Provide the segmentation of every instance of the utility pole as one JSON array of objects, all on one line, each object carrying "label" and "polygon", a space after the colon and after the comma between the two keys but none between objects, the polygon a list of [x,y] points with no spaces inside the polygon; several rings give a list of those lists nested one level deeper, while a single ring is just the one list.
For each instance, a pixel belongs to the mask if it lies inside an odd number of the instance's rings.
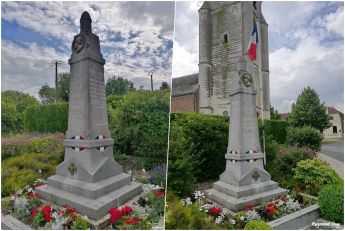
[{"label": "utility pole", "polygon": [[151,91],[153,91],[153,74],[155,71],[156,70],[152,70],[148,72],[148,76],[152,77],[151,78]]},{"label": "utility pole", "polygon": [[58,66],[62,65],[62,61],[58,60],[55,60],[51,61],[51,66],[55,66],[55,102],[57,102],[57,93],[58,77]]}]

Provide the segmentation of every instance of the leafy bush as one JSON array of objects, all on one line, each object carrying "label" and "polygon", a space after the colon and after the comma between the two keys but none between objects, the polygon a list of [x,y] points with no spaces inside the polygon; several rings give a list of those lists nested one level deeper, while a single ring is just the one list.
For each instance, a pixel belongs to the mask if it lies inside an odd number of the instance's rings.
[{"label": "leafy bush", "polygon": [[262,135],[262,129],[264,129],[266,142],[267,141],[274,141],[278,143],[283,144],[286,142],[286,138],[287,134],[288,123],[287,121],[279,120],[264,120],[264,127],[260,121],[259,123],[260,135]]},{"label": "leafy bush", "polygon": [[245,226],[244,229],[247,230],[272,230],[272,227],[271,227],[263,221],[259,220],[253,220],[249,221]]},{"label": "leafy bush", "polygon": [[168,141],[169,115],[170,91],[155,91],[153,92],[139,91],[137,92],[131,92],[124,95],[122,103],[116,108],[114,112],[109,115],[110,127],[114,141],[114,148],[115,152],[126,153],[127,155],[131,155],[139,157],[145,157],[144,166],[148,170],[153,164],[166,162],[167,145]]},{"label": "leafy bush", "polygon": [[63,151],[63,144],[64,134],[60,133],[41,138],[35,136],[35,134],[23,133],[25,134],[15,135],[16,136],[3,137],[1,146],[2,146],[1,154],[2,160],[6,159],[6,158],[15,156],[20,155],[24,153],[47,153]]},{"label": "leafy bush", "polygon": [[1,177],[2,181],[1,194],[3,196],[7,196],[12,193],[22,188],[40,178],[46,178],[51,175],[55,174],[56,167],[62,160],[63,152],[56,152],[48,154],[42,153],[26,153],[22,155],[13,157],[2,161]]},{"label": "leafy bush", "polygon": [[30,131],[43,132],[64,132],[67,130],[68,112],[68,103],[58,103],[56,104],[48,104],[31,107],[26,109],[25,114],[24,125],[26,129]]},{"label": "leafy bush", "polygon": [[[224,156],[226,152],[228,140],[228,125],[229,127],[228,119],[224,117],[205,115],[193,113],[171,113],[171,127],[170,140],[172,148],[169,151],[169,159],[180,159],[174,157],[186,157],[188,161],[190,161],[193,168],[193,172],[198,182],[216,178],[225,170],[225,160]],[[177,132],[179,134],[173,134]]]},{"label": "leafy bush", "polygon": [[343,181],[331,167],[325,162],[319,159],[314,158],[314,159],[303,160],[297,163],[297,167],[293,169],[294,173],[294,177],[301,186],[305,188],[306,192],[312,195],[317,195],[317,194],[323,186],[331,184],[343,184]]},{"label": "leafy bush", "polygon": [[318,198],[318,202],[320,209],[321,217],[327,220],[344,224],[344,187],[341,185],[329,185],[324,187],[323,187],[319,193]]},{"label": "leafy bush", "polygon": [[321,135],[316,129],[309,126],[305,126],[301,128],[295,127],[290,127],[287,129],[287,133],[286,142],[291,145],[301,147],[308,147],[314,150],[320,150],[321,143],[322,139]]},{"label": "leafy bush", "polygon": [[28,94],[23,93],[17,91],[9,90],[1,93],[1,108],[2,106],[1,115],[1,126],[2,124],[1,130],[3,134],[14,133],[21,131],[24,127],[23,121],[24,117],[24,112],[26,108],[31,106],[38,105],[38,102],[36,98]]},{"label": "leafy bush", "polygon": [[201,230],[210,229],[217,229],[215,230],[224,229],[233,229],[233,225],[228,222],[223,222],[220,224],[215,224],[214,219],[215,218],[200,210],[200,205],[196,204],[191,205],[187,206],[183,206],[181,202],[178,198],[174,196],[170,193],[168,196],[169,200],[168,204],[168,208],[166,213],[165,228],[168,230],[183,230],[190,229],[194,230],[203,229]]},{"label": "leafy bush", "polygon": [[291,188],[298,182],[293,178],[294,172],[291,170],[296,167],[298,162],[302,160],[310,159],[315,157],[303,148],[299,148],[295,147],[279,145],[273,141],[266,146],[266,152],[267,164],[265,168],[271,175],[273,180],[279,183],[280,186],[286,188]]}]

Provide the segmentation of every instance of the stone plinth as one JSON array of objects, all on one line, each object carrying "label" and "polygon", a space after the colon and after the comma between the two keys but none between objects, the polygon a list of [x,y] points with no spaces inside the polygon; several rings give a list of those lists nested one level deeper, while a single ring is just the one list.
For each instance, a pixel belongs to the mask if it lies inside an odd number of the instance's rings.
[{"label": "stone plinth", "polygon": [[112,207],[118,207],[142,191],[141,184],[136,182],[132,182],[130,175],[123,173],[123,168],[113,159],[113,140],[110,136],[106,106],[106,100],[104,78],[104,67],[105,61],[101,53],[100,46],[99,37],[92,33],[91,20],[90,15],[85,11],[80,18],[80,33],[74,37],[72,45],[72,54],[69,60],[70,68],[70,91],[68,124],[68,128],[64,142],[65,150],[65,154],[64,161],[57,167],[56,175],[49,177],[47,185],[37,188],[38,193],[46,200],[54,202],[59,205],[67,204],[72,207],[75,207],[81,214],[85,214],[91,219],[96,220],[107,214]]},{"label": "stone plinth", "polygon": [[225,156],[226,162],[226,169],[219,177],[220,180],[214,184],[212,189],[206,191],[206,196],[215,201],[236,212],[244,209],[246,205],[257,205],[276,198],[280,195],[285,195],[288,191],[278,187],[277,183],[272,181],[269,173],[263,167],[264,155],[261,151],[257,119],[255,100],[256,91],[254,81],[251,75],[251,62],[244,57],[239,58],[238,73],[233,80],[230,90],[231,110],[230,116],[229,137],[227,152]]}]

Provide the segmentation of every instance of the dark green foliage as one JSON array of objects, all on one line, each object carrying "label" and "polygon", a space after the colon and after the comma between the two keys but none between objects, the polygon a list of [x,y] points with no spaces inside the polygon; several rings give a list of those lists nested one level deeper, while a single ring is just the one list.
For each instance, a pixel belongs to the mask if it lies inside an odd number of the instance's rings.
[{"label": "dark green foliage", "polygon": [[114,95],[111,95],[107,96],[106,100],[108,108],[109,109],[115,109],[121,104],[123,100],[123,96]]},{"label": "dark green foliage", "polygon": [[109,95],[123,95],[130,91],[134,91],[135,90],[134,85],[134,83],[128,80],[121,77],[119,77],[113,76],[113,77],[107,80],[105,88],[107,97]]},{"label": "dark green foliage", "polygon": [[245,226],[244,229],[247,230],[272,230],[272,227],[271,227],[263,221],[259,220],[253,220],[249,221]]},{"label": "dark green foliage", "polygon": [[139,91],[137,92],[130,92],[124,95],[122,103],[116,108],[114,112],[109,115],[110,127],[114,141],[114,152],[127,153],[125,154],[144,158],[144,166],[147,170],[154,164],[166,162],[169,121],[169,113],[170,91],[157,91],[151,92]]},{"label": "dark green foliage", "polygon": [[294,177],[299,184],[305,189],[305,192],[316,196],[322,187],[326,185],[333,184],[343,184],[343,179],[339,177],[335,171],[330,167],[328,163],[316,158],[312,159],[304,160],[297,163],[297,167],[293,169]]},{"label": "dark green foliage", "polygon": [[[287,121],[280,120],[276,120],[270,119],[272,120],[264,120],[264,128],[266,142],[271,141],[275,141],[281,144],[284,144],[286,141],[287,129],[289,125]],[[262,137],[262,124],[260,120],[259,123],[260,134]]]},{"label": "dark green foliage", "polygon": [[166,82],[162,82],[161,87],[160,85],[160,90],[169,90],[170,88],[169,84]]},{"label": "dark green foliage", "polygon": [[292,169],[296,167],[299,161],[313,158],[313,155],[309,154],[307,150],[300,148],[288,146],[280,145],[274,142],[266,144],[266,153],[267,163],[265,168],[271,175],[273,180],[279,183],[280,187],[292,189],[297,182],[293,177],[294,173]]},{"label": "dark green foliage", "polygon": [[2,106],[1,115],[2,134],[15,133],[20,132],[24,127],[24,122],[23,124],[24,116],[24,112],[26,108],[31,106],[38,105],[37,99],[27,94],[21,92],[9,90],[1,93],[1,108]]},{"label": "dark green foliage", "polygon": [[67,130],[68,112],[68,103],[58,103],[56,104],[49,104],[31,107],[25,111],[25,119],[24,123],[26,129],[30,131],[45,132],[64,132]]},{"label": "dark green foliage", "polygon": [[309,126],[313,127],[322,132],[325,129],[331,126],[330,119],[331,121],[331,116],[326,113],[326,108],[323,103],[320,103],[319,97],[316,91],[308,86],[308,87],[303,89],[302,93],[298,97],[296,103],[292,105],[291,113],[289,117],[289,121],[293,127],[298,127]]},{"label": "dark green foliage", "polygon": [[70,81],[70,74],[68,73],[62,73],[58,75],[58,80],[57,97],[58,101],[68,102],[69,101],[69,97]]},{"label": "dark green foliage", "polygon": [[56,97],[56,93],[55,88],[50,87],[46,82],[39,90],[39,95],[40,99],[43,104],[49,104],[55,102]]},{"label": "dark green foliage", "polygon": [[278,112],[274,107],[270,106],[270,119],[273,120],[279,120],[280,118],[280,116]]},{"label": "dark green foliage", "polygon": [[289,127],[287,130],[286,143],[294,146],[301,147],[308,147],[316,151],[320,150],[322,138],[322,135],[315,129],[309,126],[305,126],[300,128],[298,127]]},{"label": "dark green foliage", "polygon": [[[170,140],[172,147],[169,154],[169,160],[178,160],[182,158],[186,158],[184,161],[190,162],[193,168],[193,173],[197,180],[198,181],[203,181],[216,178],[225,170],[225,160],[224,156],[226,152],[228,137],[228,118],[217,116],[212,116],[193,113],[171,113],[171,127]],[[180,134],[174,134],[174,132],[178,132]],[[174,145],[179,146],[181,147],[174,147]],[[171,164],[175,164],[172,161]],[[185,178],[179,180],[185,180]]]},{"label": "dark green foliage", "polygon": [[323,187],[319,193],[318,198],[318,204],[320,208],[320,213],[321,217],[329,221],[331,221],[343,224],[344,222],[344,189],[343,185],[330,185]]},{"label": "dark green foliage", "polygon": [[49,104],[55,102],[56,100],[59,102],[68,102],[69,100],[69,94],[70,78],[70,74],[68,73],[60,73],[58,76],[57,89],[54,88],[56,87],[50,87],[46,82],[39,90],[39,95],[42,103],[45,104]]}]

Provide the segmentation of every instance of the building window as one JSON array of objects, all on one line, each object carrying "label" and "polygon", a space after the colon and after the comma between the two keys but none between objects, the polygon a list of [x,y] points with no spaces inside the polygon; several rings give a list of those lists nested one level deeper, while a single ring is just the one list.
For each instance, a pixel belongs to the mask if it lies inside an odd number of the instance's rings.
[{"label": "building window", "polygon": [[337,126],[333,126],[333,132],[334,134],[337,133]]},{"label": "building window", "polygon": [[228,38],[227,34],[225,34],[223,35],[224,41],[222,42],[227,43],[228,43]]}]

